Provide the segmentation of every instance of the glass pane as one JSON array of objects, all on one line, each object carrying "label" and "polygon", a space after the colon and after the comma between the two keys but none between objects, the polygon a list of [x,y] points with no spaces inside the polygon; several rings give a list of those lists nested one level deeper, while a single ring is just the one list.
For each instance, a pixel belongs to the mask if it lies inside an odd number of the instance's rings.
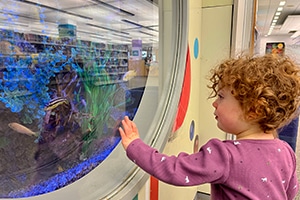
[{"label": "glass pane", "polygon": [[66,186],[80,179],[102,163],[114,149],[121,139],[117,130],[120,124],[120,120],[126,115],[133,119],[137,111],[147,83],[148,74],[152,81],[149,88],[158,86],[158,5],[146,0],[107,1],[91,0],[58,0],[54,1],[44,0],[0,0],[1,9],[0,16],[0,105],[1,109],[0,124],[0,154],[1,158],[0,175],[0,198],[16,198],[33,196],[50,192]]}]

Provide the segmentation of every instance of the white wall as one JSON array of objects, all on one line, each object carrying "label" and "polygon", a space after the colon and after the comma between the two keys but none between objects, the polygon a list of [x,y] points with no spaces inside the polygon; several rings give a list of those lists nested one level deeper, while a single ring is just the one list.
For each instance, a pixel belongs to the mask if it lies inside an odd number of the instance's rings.
[{"label": "white wall", "polygon": [[299,65],[300,63],[300,44],[293,44],[294,42],[290,37],[284,36],[270,36],[266,37],[262,36],[257,40],[256,52],[261,55],[265,54],[266,43],[271,42],[285,42],[285,54],[289,56],[295,60]]},{"label": "white wall", "polygon": [[[210,69],[223,60],[229,58],[231,53],[231,45],[232,9],[232,1],[219,1],[212,5],[210,0],[203,1],[201,26],[200,55],[200,74],[197,74],[198,77],[193,81],[199,80],[199,85],[197,89],[199,94],[199,106],[198,115],[199,120],[195,122],[199,128],[199,144],[202,145],[212,138],[226,139],[226,135],[224,132],[217,128],[213,113],[214,109],[212,105],[213,99],[207,99],[211,91],[206,87],[209,83],[207,76],[209,75]],[[205,193],[210,193],[210,185],[208,184],[198,186],[198,191]]]},{"label": "white wall", "polygon": [[[195,38],[198,38],[200,41],[201,26],[201,22],[202,0],[189,0],[189,10],[188,16],[189,20],[188,31],[188,42],[190,50],[191,74],[191,88],[188,109],[182,125],[172,136],[167,143],[163,152],[168,155],[176,155],[181,152],[193,153],[193,146],[194,142],[190,140],[189,136],[189,132],[191,121],[194,120],[196,125],[195,126],[195,134],[198,134],[199,126],[198,127],[199,116],[198,118],[199,110],[199,85],[200,63],[200,59],[195,59],[193,55],[194,55],[193,46]],[[197,191],[197,187],[178,187],[167,184],[160,181],[159,184],[159,200],[192,200],[195,196]]]}]

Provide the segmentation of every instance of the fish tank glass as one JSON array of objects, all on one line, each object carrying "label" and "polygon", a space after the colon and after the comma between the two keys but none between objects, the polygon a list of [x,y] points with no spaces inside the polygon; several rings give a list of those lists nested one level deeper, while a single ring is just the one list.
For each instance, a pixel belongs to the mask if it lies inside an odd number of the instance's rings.
[{"label": "fish tank glass", "polygon": [[[103,163],[120,142],[118,128],[122,119],[126,115],[133,119],[137,112],[147,84],[152,97],[157,97],[157,82],[159,74],[158,65],[159,19],[159,5],[152,1],[143,0],[139,1],[59,0],[52,1],[46,0],[0,0],[1,9],[0,16],[0,124],[0,155],[1,159],[0,172],[0,198],[16,198],[31,197],[48,193],[58,190],[80,180]],[[156,57],[147,67],[141,53],[146,52]],[[131,56],[133,51],[138,53]]]}]

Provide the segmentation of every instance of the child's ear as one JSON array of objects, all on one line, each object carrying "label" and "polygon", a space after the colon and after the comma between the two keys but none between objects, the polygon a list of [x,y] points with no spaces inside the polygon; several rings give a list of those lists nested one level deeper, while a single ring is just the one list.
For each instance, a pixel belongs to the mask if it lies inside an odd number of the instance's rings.
[{"label": "child's ear", "polygon": [[251,113],[248,113],[246,119],[251,121],[252,120],[258,119],[256,118],[258,117],[256,113],[252,112],[249,112]]}]

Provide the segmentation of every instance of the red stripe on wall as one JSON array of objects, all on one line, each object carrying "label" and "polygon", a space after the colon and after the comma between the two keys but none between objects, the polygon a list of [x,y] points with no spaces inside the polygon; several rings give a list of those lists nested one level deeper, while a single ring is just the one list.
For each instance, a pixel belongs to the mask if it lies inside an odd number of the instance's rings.
[{"label": "red stripe on wall", "polygon": [[182,125],[186,115],[188,106],[189,104],[190,93],[191,83],[191,63],[189,45],[187,48],[186,62],[184,79],[180,98],[177,112],[176,117],[173,128],[172,132],[174,132],[178,130],[181,126]]},{"label": "red stripe on wall", "polygon": [[159,183],[158,179],[157,179],[152,176],[150,176],[150,200],[158,200],[158,193],[159,187]]}]

